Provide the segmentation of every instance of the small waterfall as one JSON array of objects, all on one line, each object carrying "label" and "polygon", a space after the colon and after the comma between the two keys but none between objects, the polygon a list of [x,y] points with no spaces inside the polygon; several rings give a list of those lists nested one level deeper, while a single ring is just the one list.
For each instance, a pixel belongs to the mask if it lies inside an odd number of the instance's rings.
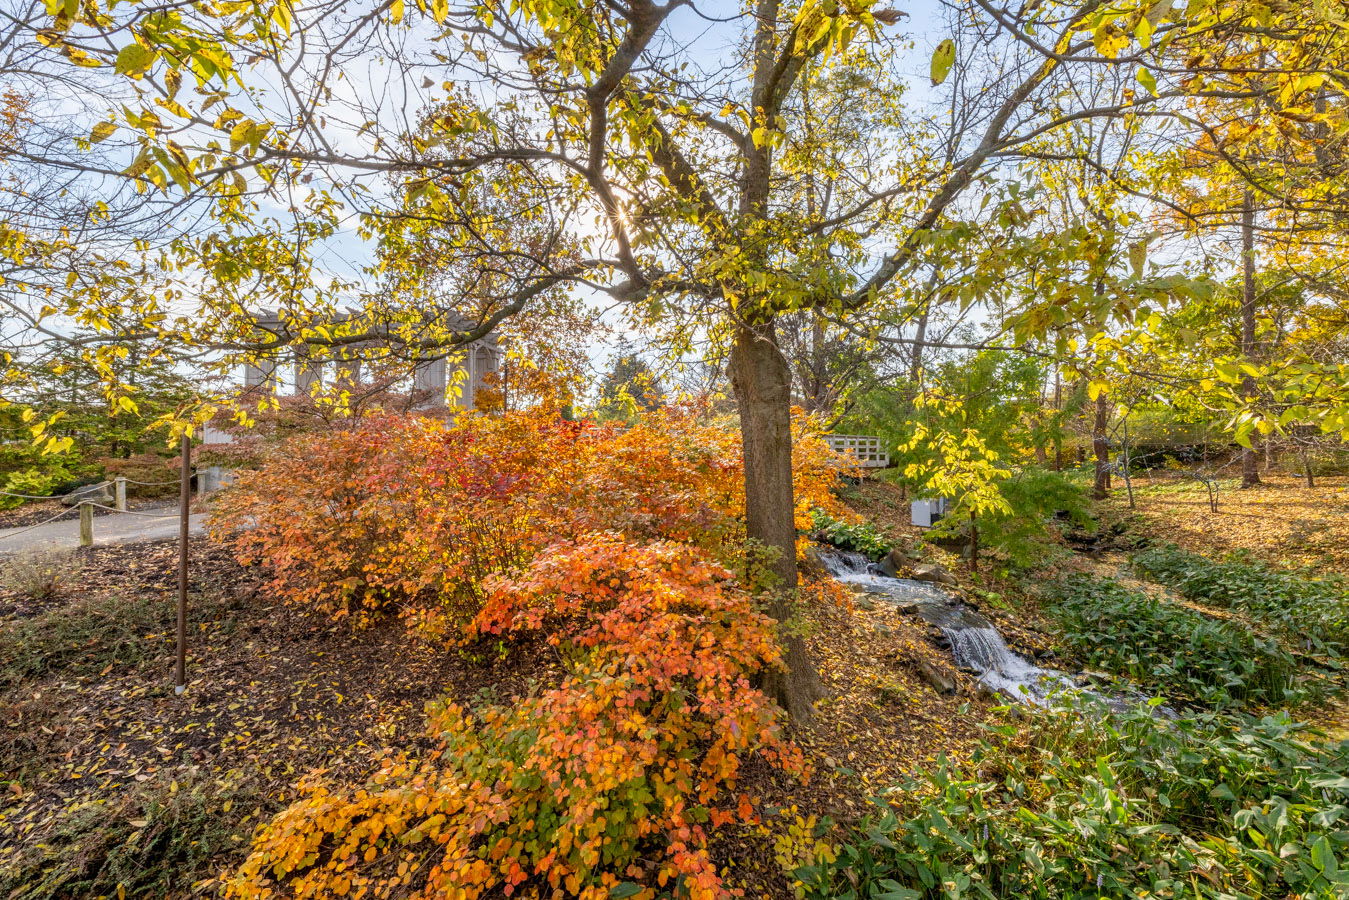
[{"label": "small waterfall", "polygon": [[881,601],[911,610],[928,622],[940,628],[949,642],[955,662],[960,666],[973,671],[981,682],[991,689],[1014,699],[1044,704],[1053,692],[1074,688],[1072,680],[1064,673],[1039,667],[1011,650],[991,622],[938,585],[884,575],[862,554],[823,546],[819,554],[822,564],[839,582],[852,585]]},{"label": "small waterfall", "polygon": [[956,663],[977,673],[979,680],[989,688],[1012,697],[1043,704],[1053,692],[1075,688],[1072,680],[1063,673],[1038,667],[1025,658],[1010,650],[1000,633],[991,624],[981,627],[943,628]]},{"label": "small waterfall", "polygon": [[828,547],[822,547],[818,555],[822,564],[829,573],[837,579],[845,580],[846,576],[871,574],[875,565],[864,555],[857,552]]}]

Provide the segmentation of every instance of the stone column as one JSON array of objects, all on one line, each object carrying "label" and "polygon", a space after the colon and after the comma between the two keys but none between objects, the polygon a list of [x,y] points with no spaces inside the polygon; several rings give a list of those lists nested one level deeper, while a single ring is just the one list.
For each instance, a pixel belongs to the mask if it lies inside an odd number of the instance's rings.
[{"label": "stone column", "polygon": [[264,386],[273,392],[276,388],[276,364],[274,360],[264,359],[245,363],[244,368],[244,385],[245,389]]},{"label": "stone column", "polygon": [[316,387],[322,383],[322,363],[311,358],[303,351],[297,351],[295,367],[295,391],[296,395],[309,394]]},{"label": "stone column", "polygon": [[429,392],[430,396],[418,402],[418,408],[443,408],[446,404],[447,361],[442,357],[437,359],[420,362],[414,367],[413,390],[418,394]]}]

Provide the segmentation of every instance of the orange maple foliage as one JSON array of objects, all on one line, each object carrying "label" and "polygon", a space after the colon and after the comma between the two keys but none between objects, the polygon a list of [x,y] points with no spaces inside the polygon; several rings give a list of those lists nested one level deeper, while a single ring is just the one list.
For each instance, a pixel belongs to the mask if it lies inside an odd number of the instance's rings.
[{"label": "orange maple foliage", "polygon": [[430,728],[441,741],[439,753],[424,763],[394,758],[361,790],[335,794],[318,785],[264,829],[230,889],[234,897],[262,897],[282,886],[298,898],[339,894],[424,897],[478,897],[497,889],[509,894],[543,886],[582,898],[604,898],[624,879],[647,896],[666,886],[700,899],[727,895],[706,850],[710,827],[754,818],[754,806],[735,786],[743,755],[757,754],[789,772],[802,772],[801,754],[779,735],[776,707],[749,681],[755,672],[779,659],[771,622],[757,612],[728,572],[688,545],[662,541],[641,548],[610,532],[550,546],[520,579],[494,579],[473,630],[491,634],[543,630],[570,661],[571,673],[560,686],[516,703],[470,713],[450,703],[432,712]]},{"label": "orange maple foliage", "polygon": [[[349,430],[296,437],[279,447],[260,470],[244,474],[218,506],[213,525],[215,534],[232,542],[241,563],[264,563],[272,575],[271,586],[283,600],[316,607],[361,625],[373,616],[395,612],[427,634],[456,639],[481,606],[483,581],[491,575],[516,573],[549,543],[598,531],[617,531],[636,541],[676,540],[702,547],[733,569],[743,553],[743,481],[738,432],[727,424],[705,421],[696,409],[652,412],[634,425],[576,423],[538,412],[462,415],[448,422],[413,415],[368,419]],[[806,531],[814,506],[847,515],[830,491],[843,464],[812,431],[812,420],[798,418],[795,458],[798,526]]]},{"label": "orange maple foliage", "polygon": [[[562,683],[529,697],[471,711],[449,702],[432,711],[429,727],[440,749],[426,761],[396,755],[362,789],[337,791],[319,783],[264,828],[228,890],[233,897],[478,897],[491,893],[604,898],[622,883],[625,896],[680,895],[707,898],[729,896],[707,852],[711,828],[755,817],[755,803],[736,788],[743,759],[755,755],[790,773],[802,773],[802,755],[779,733],[778,708],[753,685],[756,674],[780,662],[774,626],[731,573],[744,560],[740,450],[734,430],[687,410],[652,414],[632,426],[575,424],[542,414],[470,415],[447,424],[413,417],[372,421],[351,432],[300,440],[240,483],[217,524],[246,560],[269,565],[280,596],[358,620],[396,611],[425,635],[458,642],[541,633],[567,666]],[[813,506],[838,507],[830,492],[841,465],[802,421],[797,442],[801,524]]]}]

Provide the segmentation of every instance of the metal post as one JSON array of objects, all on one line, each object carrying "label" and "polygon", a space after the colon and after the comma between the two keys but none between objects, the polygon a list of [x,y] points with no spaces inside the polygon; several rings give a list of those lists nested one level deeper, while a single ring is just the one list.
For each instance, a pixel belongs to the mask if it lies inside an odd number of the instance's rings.
[{"label": "metal post", "polygon": [[90,547],[93,543],[93,527],[94,507],[90,501],[84,501],[79,504],[79,547]]},{"label": "metal post", "polygon": [[118,510],[127,511],[127,480],[125,476],[117,476],[115,480],[115,505]]},{"label": "metal post", "polygon": [[187,628],[186,623],[187,611],[186,607],[188,578],[189,520],[191,463],[191,438],[185,433],[181,439],[180,518],[177,617],[177,646],[175,676],[175,694],[182,694],[186,689],[186,677],[185,673]]}]

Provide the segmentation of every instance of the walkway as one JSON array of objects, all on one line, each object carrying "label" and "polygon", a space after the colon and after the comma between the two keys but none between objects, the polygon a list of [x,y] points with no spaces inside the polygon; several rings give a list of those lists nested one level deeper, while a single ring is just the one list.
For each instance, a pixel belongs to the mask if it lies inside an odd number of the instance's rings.
[{"label": "walkway", "polygon": [[[176,502],[123,513],[110,513],[93,519],[93,533],[95,545],[170,539],[179,536],[179,520]],[[42,546],[75,548],[79,545],[79,513],[73,508],[58,520],[37,525],[0,529],[0,555]],[[204,534],[206,514],[199,514],[189,516],[189,526],[193,534]]]}]

